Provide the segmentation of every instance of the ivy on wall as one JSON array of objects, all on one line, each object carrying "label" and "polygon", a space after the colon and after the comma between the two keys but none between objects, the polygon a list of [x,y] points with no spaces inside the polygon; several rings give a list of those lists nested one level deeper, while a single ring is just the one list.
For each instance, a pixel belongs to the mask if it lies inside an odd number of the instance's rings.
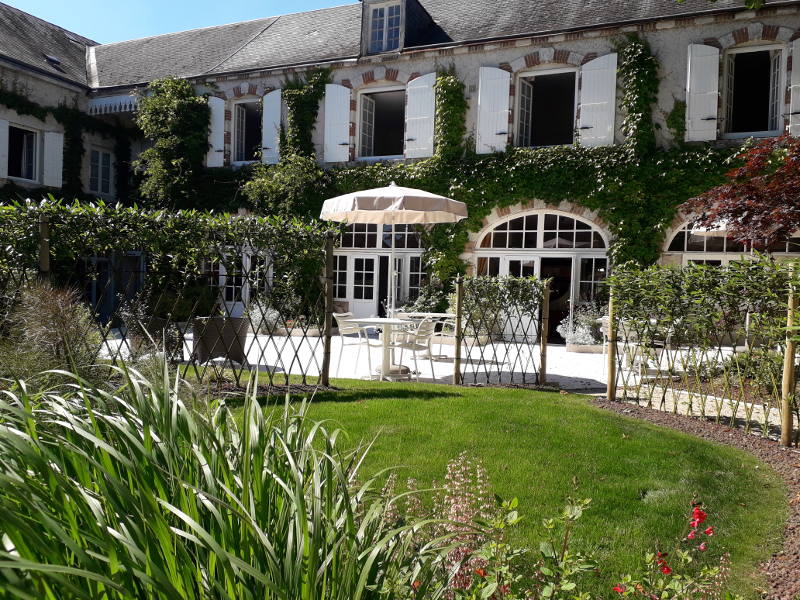
[{"label": "ivy on wall", "polygon": [[436,155],[447,161],[455,160],[463,156],[465,150],[464,143],[466,132],[466,115],[468,106],[464,92],[465,88],[463,82],[459,79],[454,67],[449,69],[438,71],[435,86],[435,102],[434,145]]},{"label": "ivy on wall", "polygon": [[[36,103],[20,92],[0,87],[0,104],[22,115],[31,116],[43,122],[51,116],[64,127],[64,136],[62,191],[66,197],[79,198],[83,196],[83,184],[81,175],[82,163],[85,152],[83,141],[83,132],[92,133],[117,140],[117,146],[122,138],[127,139],[135,133],[116,123],[110,123],[91,116],[81,111],[75,106],[60,105],[56,106],[46,106]],[[117,159],[117,189],[119,200],[127,199],[127,165],[130,161],[130,146],[128,142],[127,164]],[[13,184],[7,184],[0,195],[11,198],[23,189]],[[120,172],[122,166],[126,171]]]},{"label": "ivy on wall", "polygon": [[315,127],[320,103],[324,97],[326,84],[331,82],[331,69],[324,69],[315,69],[309,72],[302,78],[296,75],[284,83],[282,95],[287,107],[287,125],[285,131],[281,131],[281,142],[282,156],[297,155],[308,157],[314,155],[314,147],[312,137]]},{"label": "ivy on wall", "polygon": [[[295,214],[317,217],[323,198],[394,182],[453,197],[468,204],[470,218],[455,225],[441,225],[422,233],[427,250],[426,259],[433,273],[444,280],[466,269],[459,257],[471,231],[478,231],[492,209],[537,199],[555,205],[566,200],[593,210],[608,226],[614,238],[610,252],[616,262],[654,263],[659,257],[666,227],[673,221],[678,205],[722,181],[732,151],[716,149],[705,145],[658,149],[653,117],[659,85],[658,63],[646,42],[635,36],[618,41],[620,90],[620,107],[624,115],[621,127],[626,139],[624,144],[594,148],[575,145],[532,149],[512,148],[502,154],[476,155],[466,133],[465,117],[467,105],[463,84],[452,69],[438,73],[436,86],[435,156],[415,163],[382,163],[335,167],[313,177],[291,177],[297,170],[296,160],[262,170],[245,187],[254,209],[273,211],[291,196],[290,205]],[[285,188],[275,189],[276,182],[292,180]],[[310,111],[302,118],[309,123]]]}]

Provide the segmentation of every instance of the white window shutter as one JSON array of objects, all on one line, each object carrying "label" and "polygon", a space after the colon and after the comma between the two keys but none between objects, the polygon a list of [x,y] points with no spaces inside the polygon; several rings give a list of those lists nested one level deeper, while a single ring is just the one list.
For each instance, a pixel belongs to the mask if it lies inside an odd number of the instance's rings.
[{"label": "white window shutter", "polygon": [[506,71],[492,67],[480,67],[479,74],[478,109],[476,139],[476,151],[480,154],[486,154],[505,150],[507,145],[509,125],[509,96],[511,75]]},{"label": "white window shutter", "polygon": [[717,139],[717,125],[718,113],[720,52],[718,48],[701,44],[691,44],[688,48],[686,128],[686,141],[708,141]]},{"label": "white window shutter", "polygon": [[324,162],[345,162],[349,160],[350,151],[350,89],[338,84],[326,84],[324,103]]},{"label": "white window shutter", "polygon": [[275,164],[279,162],[280,158],[280,139],[282,106],[281,97],[281,90],[277,89],[270,92],[265,95],[262,100],[262,162],[269,164]]},{"label": "white window shutter", "polygon": [[583,65],[581,70],[580,113],[578,128],[581,144],[590,147],[610,145],[614,144],[616,107],[617,73],[617,53],[610,53],[592,60]]},{"label": "white window shutter", "polygon": [[219,97],[213,96],[208,97],[208,104],[210,108],[209,149],[207,155],[206,163],[207,167],[222,167],[224,164],[224,134],[225,112],[225,101]]},{"label": "white window shutter", "polygon": [[44,186],[56,188],[62,187],[64,135],[62,132],[46,131],[44,135],[43,170],[42,182]]},{"label": "white window shutter", "polygon": [[789,133],[794,136],[800,136],[800,38],[792,42],[792,67],[790,87]]},{"label": "white window shutter", "polygon": [[8,175],[8,169],[9,155],[8,151],[9,139],[9,124],[7,120],[0,119],[0,179],[5,179]]},{"label": "white window shutter", "polygon": [[406,125],[405,154],[406,158],[420,158],[433,156],[434,146],[435,93],[436,73],[430,73],[413,79],[407,86]]}]

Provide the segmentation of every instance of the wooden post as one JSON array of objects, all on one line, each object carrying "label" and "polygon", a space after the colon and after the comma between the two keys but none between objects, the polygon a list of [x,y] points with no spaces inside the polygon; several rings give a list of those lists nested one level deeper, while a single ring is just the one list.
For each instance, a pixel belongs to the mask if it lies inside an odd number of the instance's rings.
[{"label": "wooden post", "polygon": [[541,313],[540,348],[540,364],[539,377],[538,381],[540,385],[546,384],[547,380],[547,350],[550,324],[549,319],[550,289],[551,281],[549,278],[545,283],[543,294],[541,308],[540,306]]},{"label": "wooden post", "polygon": [[793,431],[793,416],[791,408],[791,402],[794,394],[795,382],[795,363],[796,347],[793,330],[798,301],[794,288],[794,269],[792,269],[788,300],[787,317],[786,342],[783,368],[782,389],[781,432],[781,445],[788,447],[792,445]]},{"label": "wooden post", "polygon": [[608,401],[616,401],[617,356],[617,335],[615,319],[615,310],[614,289],[610,285],[609,290],[608,328],[607,377],[607,388],[606,395]]},{"label": "wooden post", "polygon": [[330,385],[330,370],[331,358],[332,330],[334,286],[334,237],[333,233],[329,233],[325,242],[325,258],[324,281],[325,301],[324,328],[323,332],[324,348],[322,366],[320,376],[320,384],[326,387]]},{"label": "wooden post", "polygon": [[461,354],[463,338],[462,310],[463,300],[463,277],[459,274],[456,280],[455,332],[454,333],[455,341],[453,380],[453,385],[459,385],[462,383],[461,370]]},{"label": "wooden post", "polygon": [[41,280],[47,280],[50,276],[50,228],[48,215],[41,213],[39,217],[39,276]]}]

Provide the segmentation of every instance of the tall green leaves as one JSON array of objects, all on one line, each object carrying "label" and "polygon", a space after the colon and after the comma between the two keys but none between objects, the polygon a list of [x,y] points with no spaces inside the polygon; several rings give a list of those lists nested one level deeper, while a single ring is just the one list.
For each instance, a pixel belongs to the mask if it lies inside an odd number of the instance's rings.
[{"label": "tall green leaves", "polygon": [[389,501],[377,494],[373,479],[358,480],[364,449],[343,453],[339,448],[339,432],[306,420],[304,407],[279,411],[266,418],[252,395],[247,398],[242,424],[237,424],[224,404],[212,404],[204,416],[186,406],[187,392],[179,382],[170,384],[167,371],[160,382],[148,382],[134,372],[120,372],[125,385],[116,393],[84,388],[82,381],[62,394],[29,395],[24,389],[6,393],[0,400],[0,598],[102,598],[348,600],[377,597],[386,582],[428,580],[432,550],[413,546],[412,532],[425,524],[398,526],[384,518]]}]

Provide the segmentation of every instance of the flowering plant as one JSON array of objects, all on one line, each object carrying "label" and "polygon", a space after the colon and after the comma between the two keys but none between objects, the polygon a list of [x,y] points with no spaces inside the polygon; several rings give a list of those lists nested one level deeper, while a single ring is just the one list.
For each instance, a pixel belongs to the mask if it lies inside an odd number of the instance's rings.
[{"label": "flowering plant", "polygon": [[623,597],[658,599],[676,599],[693,598],[734,600],[737,596],[723,595],[722,588],[728,574],[728,557],[724,554],[717,565],[702,564],[709,545],[709,540],[714,534],[714,526],[707,524],[708,515],[700,502],[693,504],[686,532],[671,553],[665,552],[648,553],[645,558],[645,573],[640,579],[627,575],[612,590]]}]

